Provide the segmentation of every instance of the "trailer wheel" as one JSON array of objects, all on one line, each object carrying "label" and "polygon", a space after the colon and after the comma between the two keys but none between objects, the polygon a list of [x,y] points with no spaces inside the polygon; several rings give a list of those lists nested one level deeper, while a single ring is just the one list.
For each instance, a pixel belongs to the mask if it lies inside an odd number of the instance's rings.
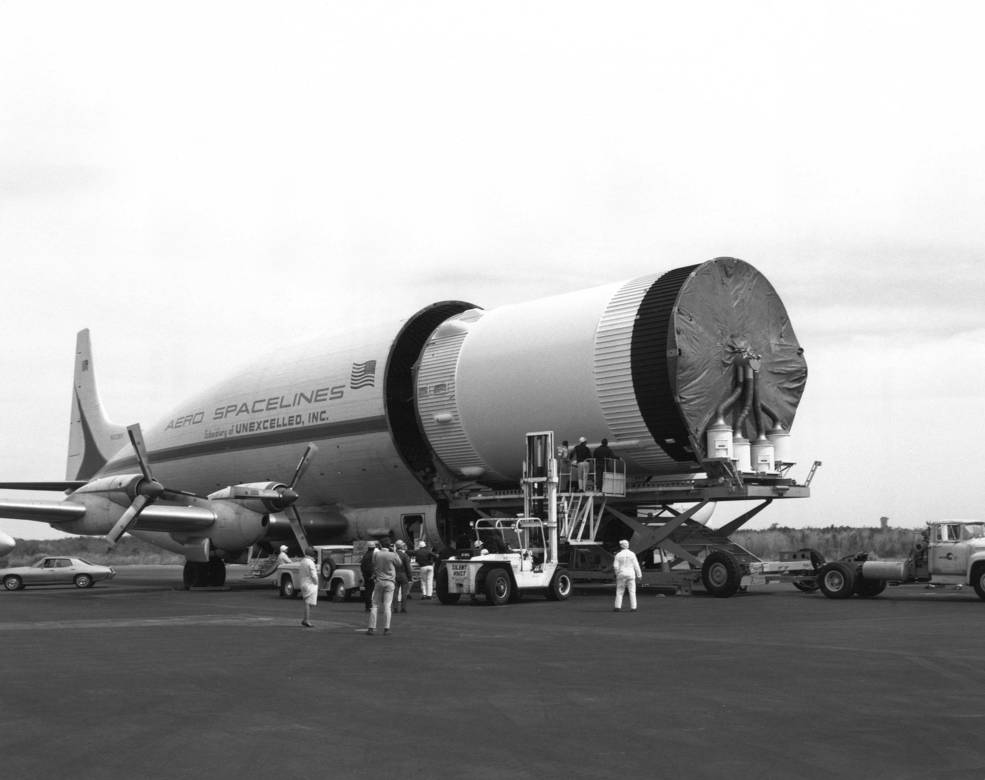
[{"label": "trailer wheel", "polygon": [[735,594],[741,585],[742,571],[739,563],[734,556],[723,550],[713,550],[706,558],[702,567],[702,581],[707,592],[715,597],[729,597]]},{"label": "trailer wheel", "polygon": [[444,567],[438,571],[436,578],[436,591],[438,599],[443,605],[453,605],[459,602],[460,597],[460,593],[453,593],[449,591],[448,574],[447,569]]},{"label": "trailer wheel", "polygon": [[487,571],[484,584],[486,597],[488,602],[496,606],[500,606],[509,602],[512,590],[512,583],[509,574],[503,568],[493,568]]},{"label": "trailer wheel", "polygon": [[868,578],[861,576],[856,579],[855,590],[856,595],[862,598],[873,598],[881,594],[886,588],[888,583],[884,580]]},{"label": "trailer wheel", "polygon": [[559,567],[555,572],[551,580],[546,593],[548,599],[555,601],[562,601],[567,599],[571,595],[573,588],[572,578],[567,570]]},{"label": "trailer wheel", "polygon": [[841,562],[832,562],[824,565],[818,573],[817,580],[820,590],[826,597],[834,599],[846,599],[852,596],[855,591],[856,574],[854,566]]},{"label": "trailer wheel", "polygon": [[972,575],[972,583],[976,593],[980,599],[985,600],[985,564],[977,564],[973,570]]}]

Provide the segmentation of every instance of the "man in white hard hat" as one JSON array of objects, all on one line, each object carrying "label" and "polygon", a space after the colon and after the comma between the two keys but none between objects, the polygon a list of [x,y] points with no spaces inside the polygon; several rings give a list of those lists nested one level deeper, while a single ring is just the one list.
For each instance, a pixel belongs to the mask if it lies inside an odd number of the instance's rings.
[{"label": "man in white hard hat", "polygon": [[278,566],[285,564],[288,564],[292,562],[290,558],[287,553],[288,549],[287,545],[281,545],[279,551],[277,559]]},{"label": "man in white hard hat", "polygon": [[615,573],[616,587],[614,610],[618,613],[621,609],[624,591],[628,591],[630,610],[635,612],[637,608],[636,589],[637,580],[642,579],[642,574],[637,557],[629,548],[629,541],[622,539],[619,543],[621,550],[614,556],[613,568]]}]

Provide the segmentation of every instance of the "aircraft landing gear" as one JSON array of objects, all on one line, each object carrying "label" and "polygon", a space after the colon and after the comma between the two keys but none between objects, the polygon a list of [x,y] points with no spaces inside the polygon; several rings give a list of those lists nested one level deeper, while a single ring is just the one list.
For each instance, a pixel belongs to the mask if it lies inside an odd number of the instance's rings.
[{"label": "aircraft landing gear", "polygon": [[208,563],[186,561],[183,570],[183,586],[186,591],[194,587],[220,587],[225,584],[226,574],[225,562],[220,558],[212,558]]}]

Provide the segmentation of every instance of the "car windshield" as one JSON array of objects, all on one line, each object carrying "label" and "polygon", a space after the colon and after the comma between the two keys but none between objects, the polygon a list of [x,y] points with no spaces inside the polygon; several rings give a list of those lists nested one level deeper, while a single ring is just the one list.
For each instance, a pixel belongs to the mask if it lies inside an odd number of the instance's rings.
[{"label": "car windshield", "polygon": [[[41,558],[31,565],[31,567],[36,568],[44,568],[46,564],[50,559],[46,558]],[[50,566],[51,564],[47,564]]]},{"label": "car windshield", "polygon": [[79,558],[74,560],[78,563],[80,563],[89,566],[93,565],[88,560]]}]

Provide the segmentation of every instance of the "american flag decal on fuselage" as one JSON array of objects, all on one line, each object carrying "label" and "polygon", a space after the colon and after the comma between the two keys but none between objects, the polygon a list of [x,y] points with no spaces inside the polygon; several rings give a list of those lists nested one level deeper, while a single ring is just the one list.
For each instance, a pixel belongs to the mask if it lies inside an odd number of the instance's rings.
[{"label": "american flag decal on fuselage", "polygon": [[360,389],[366,387],[375,387],[375,382],[376,360],[372,360],[362,363],[354,363],[350,375],[350,389]]}]

